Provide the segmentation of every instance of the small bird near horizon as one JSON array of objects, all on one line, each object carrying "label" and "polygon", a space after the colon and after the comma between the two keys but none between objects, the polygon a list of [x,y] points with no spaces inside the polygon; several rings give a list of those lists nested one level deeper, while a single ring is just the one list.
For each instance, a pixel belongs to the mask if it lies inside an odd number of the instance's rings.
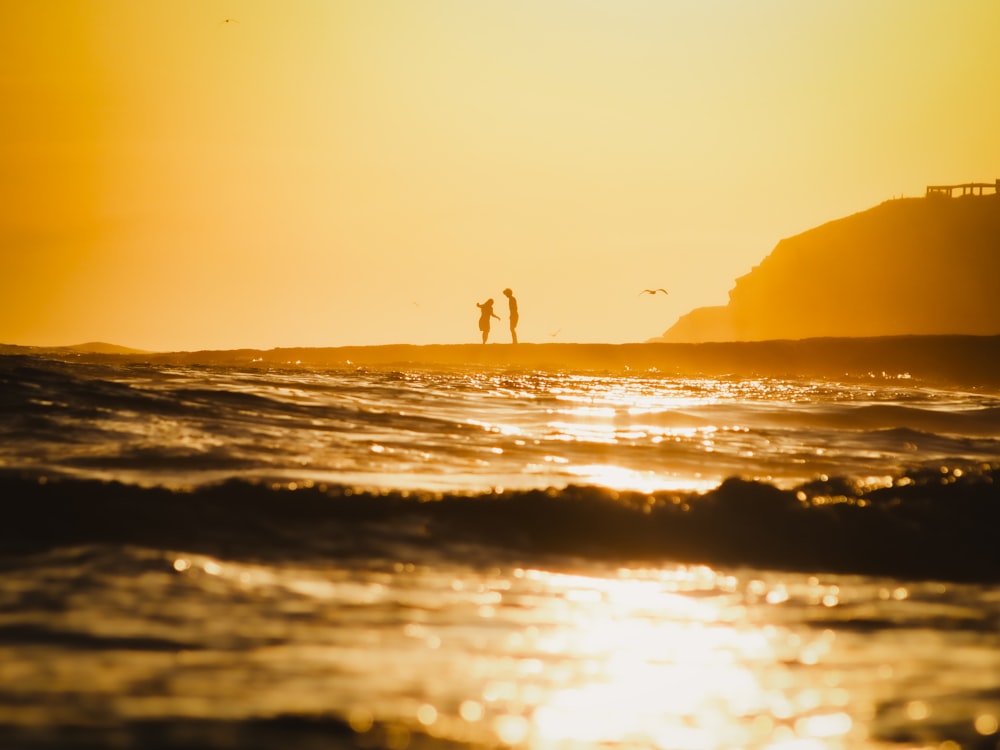
[{"label": "small bird near horizon", "polygon": [[655,289],[645,289],[640,292],[637,296],[641,296],[643,294],[649,294],[654,295],[661,291],[665,295],[669,294],[666,289],[660,288]]}]

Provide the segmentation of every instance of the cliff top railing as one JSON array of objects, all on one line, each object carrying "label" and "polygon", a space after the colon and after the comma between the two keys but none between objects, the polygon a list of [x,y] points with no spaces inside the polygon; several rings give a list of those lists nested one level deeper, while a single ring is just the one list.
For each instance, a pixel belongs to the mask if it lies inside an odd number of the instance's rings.
[{"label": "cliff top railing", "polygon": [[928,197],[935,196],[954,197],[956,190],[961,190],[961,196],[978,195],[984,195],[984,191],[992,191],[992,194],[1000,196],[1000,179],[997,179],[995,183],[976,183],[978,182],[950,185],[943,185],[927,186],[926,195]]}]

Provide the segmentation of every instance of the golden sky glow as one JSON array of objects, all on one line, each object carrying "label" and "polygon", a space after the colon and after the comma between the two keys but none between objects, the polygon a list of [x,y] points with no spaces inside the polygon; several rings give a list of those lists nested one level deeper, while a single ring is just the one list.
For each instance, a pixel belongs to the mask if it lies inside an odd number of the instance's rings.
[{"label": "golden sky glow", "polygon": [[[0,343],[53,345],[102,340],[151,350],[479,341],[476,304],[491,296],[505,319],[504,287],[512,286],[521,306],[521,341],[637,342],[659,334],[693,307],[723,303],[735,279],[761,260],[780,239],[898,195],[922,195],[925,185],[1000,177],[1000,81],[992,58],[1000,23],[1000,3],[984,0],[762,0],[377,0],[5,0],[0,6],[0,88],[5,114],[0,120],[0,249]],[[507,341],[506,321],[494,322],[492,341]],[[671,296],[636,294],[662,285]]]}]

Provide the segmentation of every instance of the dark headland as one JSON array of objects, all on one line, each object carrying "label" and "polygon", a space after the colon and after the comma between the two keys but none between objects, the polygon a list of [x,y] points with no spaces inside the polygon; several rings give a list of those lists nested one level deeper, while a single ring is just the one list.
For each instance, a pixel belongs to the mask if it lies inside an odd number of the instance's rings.
[{"label": "dark headland", "polygon": [[780,241],[768,256],[748,274],[736,280],[725,306],[699,308],[682,317],[659,340],[671,342],[724,341],[946,334],[1000,335],[1000,182],[928,187],[925,197],[893,200]]}]

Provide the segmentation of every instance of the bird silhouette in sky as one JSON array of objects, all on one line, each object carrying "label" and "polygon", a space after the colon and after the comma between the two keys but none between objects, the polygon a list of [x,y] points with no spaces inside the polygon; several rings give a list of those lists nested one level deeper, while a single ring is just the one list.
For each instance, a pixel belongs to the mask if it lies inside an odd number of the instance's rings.
[{"label": "bird silhouette in sky", "polygon": [[654,295],[658,293],[658,292],[662,292],[664,295],[668,295],[668,291],[662,288],[658,288],[656,289],[645,289],[640,292],[637,296],[641,296],[643,294],[647,294]]}]

